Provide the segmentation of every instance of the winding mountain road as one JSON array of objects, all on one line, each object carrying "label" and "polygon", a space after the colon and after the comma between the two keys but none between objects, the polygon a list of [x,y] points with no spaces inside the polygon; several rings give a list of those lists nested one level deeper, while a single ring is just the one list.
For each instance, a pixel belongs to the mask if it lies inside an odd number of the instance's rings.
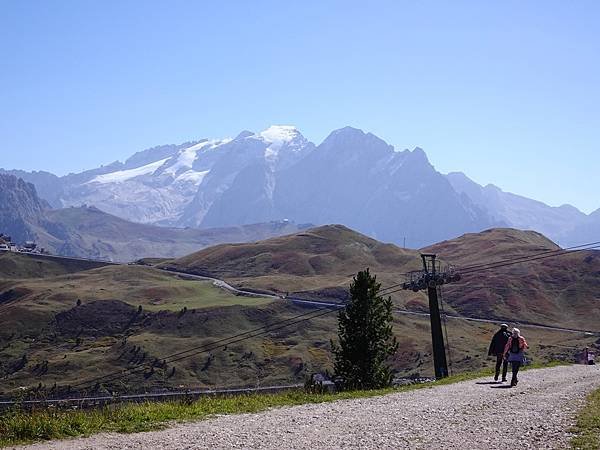
[{"label": "winding mountain road", "polygon": [[349,448],[374,449],[497,449],[516,448],[555,449],[567,447],[570,439],[569,429],[573,424],[576,413],[583,403],[586,394],[600,387],[600,366],[564,366],[548,369],[526,371],[521,374],[518,387],[511,388],[482,379],[364,399],[348,400],[273,409],[261,413],[221,416],[194,423],[177,424],[165,430],[127,435],[111,433],[67,441],[57,441],[24,447],[29,450],[46,449],[210,449],[326,449]]},{"label": "winding mountain road", "polygon": [[[274,294],[254,292],[237,288],[220,279],[183,272],[172,269],[160,269],[170,273],[192,280],[204,281],[208,281],[212,282],[214,286],[228,291],[235,295],[251,296],[269,298],[276,300],[286,300],[298,305],[302,305],[314,307],[324,307],[339,308],[345,305],[341,303],[321,300],[306,299],[293,296],[285,296]],[[600,335],[600,331],[596,330],[587,330],[554,326],[525,321],[520,321],[519,324],[534,328],[580,334]],[[445,318],[453,320],[460,320],[476,322],[498,324],[503,322],[512,323],[511,319],[504,319],[502,318],[494,319],[466,316],[452,313],[448,313]],[[396,308],[393,311],[399,314],[416,316],[429,317],[429,313]]]}]

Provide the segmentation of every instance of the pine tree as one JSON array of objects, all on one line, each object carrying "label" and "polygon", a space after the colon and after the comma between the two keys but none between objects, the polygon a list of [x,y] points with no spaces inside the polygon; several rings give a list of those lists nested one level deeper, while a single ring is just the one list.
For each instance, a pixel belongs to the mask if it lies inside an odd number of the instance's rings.
[{"label": "pine tree", "polygon": [[338,318],[338,334],[339,346],[331,341],[334,358],[334,372],[344,380],[343,384],[345,389],[375,389],[390,386],[392,379],[392,372],[387,363],[390,357],[396,353],[398,346],[392,330],[392,303],[390,297],[385,298],[377,294],[381,286],[376,280],[376,276],[372,276],[368,269],[358,273],[354,278],[350,286],[350,300],[346,307],[340,311]]}]

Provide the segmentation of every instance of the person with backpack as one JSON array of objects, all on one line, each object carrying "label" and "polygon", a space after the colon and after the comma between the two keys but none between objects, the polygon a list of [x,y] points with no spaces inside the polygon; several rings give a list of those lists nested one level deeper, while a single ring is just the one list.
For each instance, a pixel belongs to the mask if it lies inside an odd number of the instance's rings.
[{"label": "person with backpack", "polygon": [[496,361],[494,381],[498,381],[500,373],[500,368],[502,365],[502,382],[506,382],[506,379],[508,367],[508,361],[504,358],[505,352],[504,350],[511,334],[508,330],[508,324],[501,324],[500,330],[495,333],[490,344],[488,352],[488,356],[496,356]]},{"label": "person with backpack", "polygon": [[506,360],[511,363],[512,377],[510,386],[513,387],[517,385],[518,381],[517,375],[520,367],[525,361],[524,351],[529,348],[529,347],[524,337],[522,337],[518,328],[513,328],[511,337],[509,338],[504,350]]}]

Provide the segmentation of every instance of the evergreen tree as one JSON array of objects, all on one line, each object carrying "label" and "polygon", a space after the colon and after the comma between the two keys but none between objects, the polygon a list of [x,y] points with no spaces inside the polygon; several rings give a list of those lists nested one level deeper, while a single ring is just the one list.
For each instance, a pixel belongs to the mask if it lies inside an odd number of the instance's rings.
[{"label": "evergreen tree", "polygon": [[381,286],[376,280],[376,276],[372,276],[368,269],[358,273],[354,278],[350,286],[351,299],[345,308],[340,311],[338,318],[338,332],[339,346],[331,341],[334,358],[334,371],[336,376],[342,377],[345,389],[375,389],[390,386],[392,379],[392,372],[386,361],[397,352],[398,345],[392,330],[392,303],[390,297],[385,298],[377,294]]}]

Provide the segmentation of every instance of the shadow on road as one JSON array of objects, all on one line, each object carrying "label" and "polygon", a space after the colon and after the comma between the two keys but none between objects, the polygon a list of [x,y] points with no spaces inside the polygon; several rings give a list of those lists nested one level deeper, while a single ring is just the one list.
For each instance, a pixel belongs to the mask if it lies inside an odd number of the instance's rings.
[{"label": "shadow on road", "polygon": [[487,382],[477,382],[474,384],[481,385],[493,385],[502,384],[502,382],[498,381],[491,381]]},{"label": "shadow on road", "polygon": [[510,384],[505,384],[507,385],[495,386],[490,386],[490,388],[499,389],[509,389],[513,386],[510,386]]}]

